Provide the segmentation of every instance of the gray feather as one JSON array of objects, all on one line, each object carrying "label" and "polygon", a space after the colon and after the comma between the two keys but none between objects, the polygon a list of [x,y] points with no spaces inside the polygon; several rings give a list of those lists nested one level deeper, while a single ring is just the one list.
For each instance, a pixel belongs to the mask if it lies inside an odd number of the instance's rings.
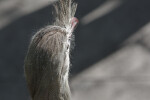
[{"label": "gray feather", "polygon": [[74,15],[76,10],[77,4],[72,2],[71,0],[58,0],[60,1],[54,4],[55,9],[55,13],[54,18],[55,16],[55,22],[50,27],[50,25],[43,28],[36,33],[33,37],[29,46],[27,54],[25,60],[25,75],[29,91],[30,91],[30,95],[32,100],[70,100],[71,98],[71,94],[68,82],[68,78],[70,62],[69,54],[70,48],[70,42],[68,36],[67,38],[68,31],[66,31],[66,27],[71,26],[70,21],[70,20]]}]

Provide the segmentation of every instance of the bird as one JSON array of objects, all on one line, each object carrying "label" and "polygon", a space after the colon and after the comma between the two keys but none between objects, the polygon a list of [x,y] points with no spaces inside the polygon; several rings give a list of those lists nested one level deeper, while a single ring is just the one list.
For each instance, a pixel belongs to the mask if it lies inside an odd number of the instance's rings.
[{"label": "bird", "polygon": [[47,25],[47,26],[41,29],[33,35],[29,45],[27,53],[24,62],[24,69],[25,77],[31,100],[71,100],[71,93],[69,85],[69,80],[70,60],[71,42],[74,38],[73,39],[74,35],[73,33],[79,21],[76,17],[74,17],[77,7],[77,3],[71,0],[59,0],[53,4],[54,9],[53,13],[54,21],[51,25]]}]

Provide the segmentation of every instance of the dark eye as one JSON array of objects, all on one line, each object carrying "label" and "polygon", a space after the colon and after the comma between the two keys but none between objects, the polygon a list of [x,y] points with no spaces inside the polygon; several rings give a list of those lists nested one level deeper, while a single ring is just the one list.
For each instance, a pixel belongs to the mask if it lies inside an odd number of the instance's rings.
[{"label": "dark eye", "polygon": [[71,41],[71,38],[67,39],[70,41]]},{"label": "dark eye", "polygon": [[67,45],[67,51],[69,49],[69,45]]}]

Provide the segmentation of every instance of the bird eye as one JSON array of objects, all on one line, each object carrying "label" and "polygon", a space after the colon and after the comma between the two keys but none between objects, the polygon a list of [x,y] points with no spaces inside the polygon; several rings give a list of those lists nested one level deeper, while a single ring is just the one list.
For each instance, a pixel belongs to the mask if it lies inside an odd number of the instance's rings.
[{"label": "bird eye", "polygon": [[69,49],[69,45],[67,45],[67,51]]},{"label": "bird eye", "polygon": [[67,52],[69,50],[70,44],[67,44]]}]

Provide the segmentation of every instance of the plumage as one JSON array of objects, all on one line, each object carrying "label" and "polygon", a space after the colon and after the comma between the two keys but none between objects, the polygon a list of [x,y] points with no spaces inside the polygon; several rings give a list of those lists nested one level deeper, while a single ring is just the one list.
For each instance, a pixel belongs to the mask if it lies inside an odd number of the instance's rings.
[{"label": "plumage", "polygon": [[54,4],[55,11],[54,18],[55,20],[53,24],[41,29],[32,37],[25,60],[25,75],[27,83],[27,84],[30,94],[32,100],[71,100],[71,94],[68,82],[68,77],[70,64],[70,60],[69,56],[70,52],[70,40],[72,36],[72,33],[74,29],[78,22],[78,21],[74,16],[76,10],[77,4],[72,2],[71,0],[60,0]]}]

